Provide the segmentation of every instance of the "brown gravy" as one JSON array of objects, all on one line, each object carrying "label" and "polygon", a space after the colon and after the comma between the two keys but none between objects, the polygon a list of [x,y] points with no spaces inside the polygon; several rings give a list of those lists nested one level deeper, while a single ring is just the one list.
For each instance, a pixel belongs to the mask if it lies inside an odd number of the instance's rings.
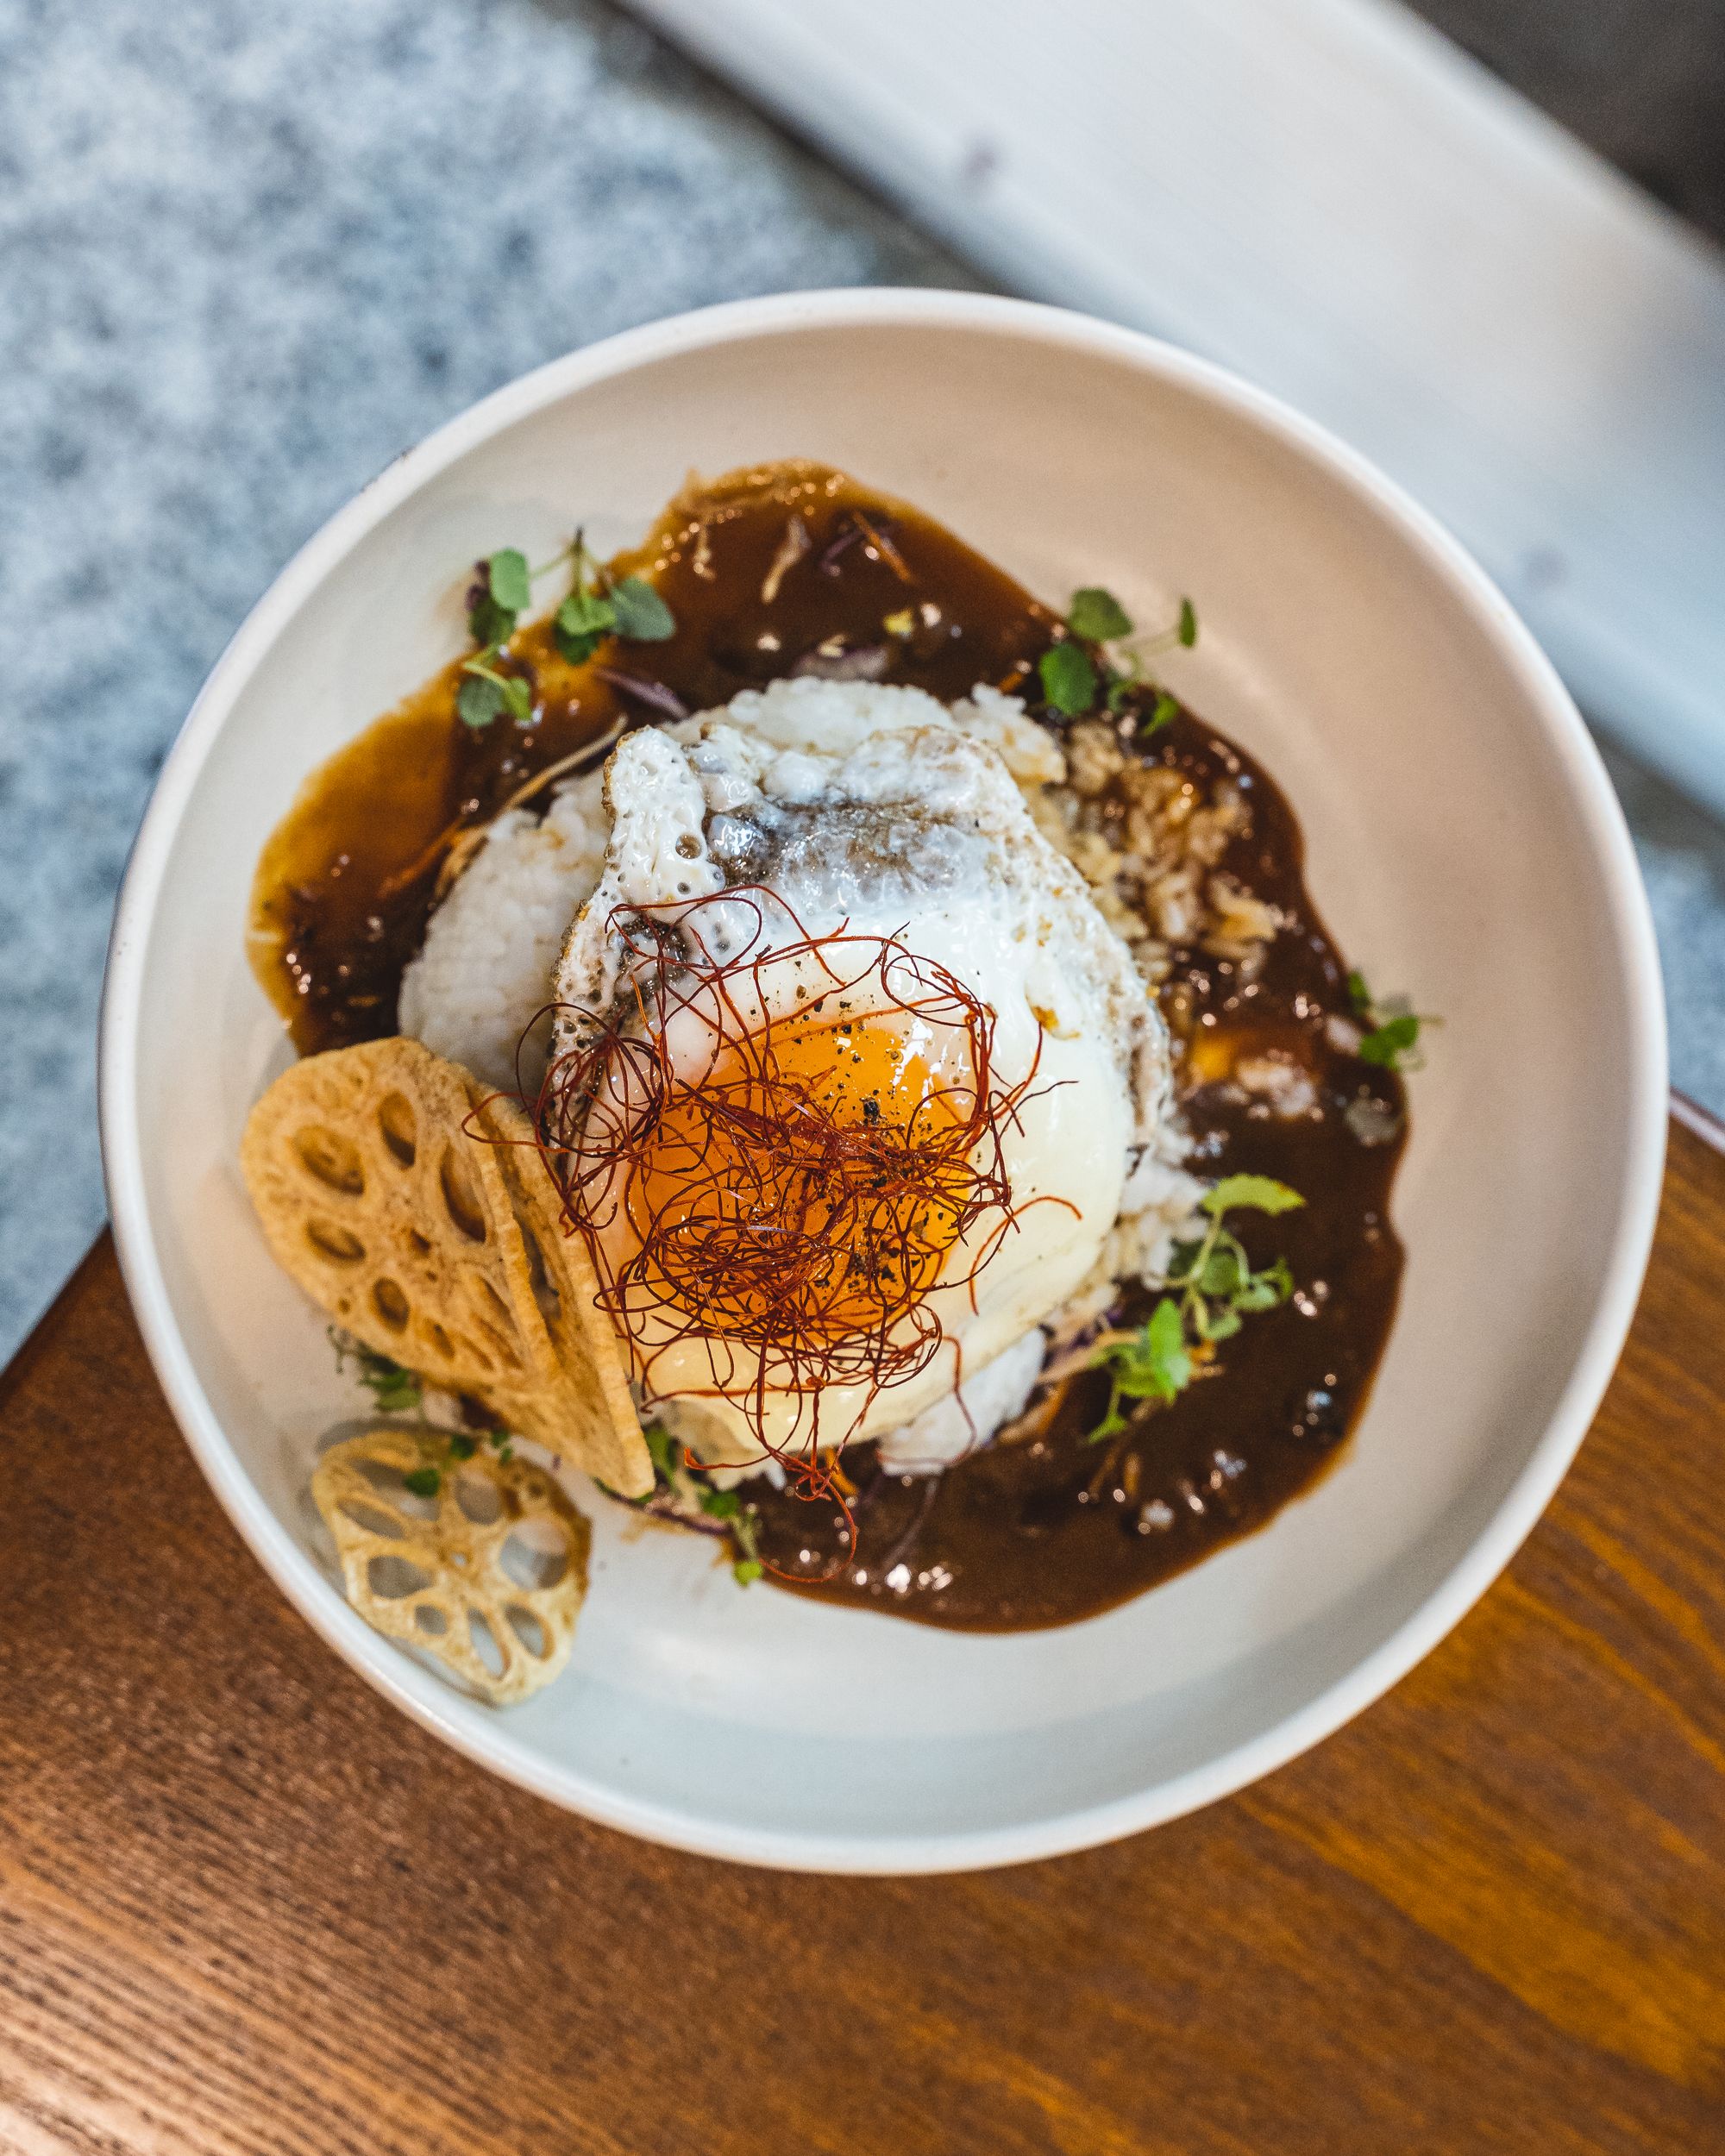
[{"label": "brown gravy", "polygon": [[[1403,1260],[1387,1210],[1406,1122],[1402,1080],[1333,1042],[1327,1021],[1349,1012],[1346,967],[1305,890],[1302,835],[1290,806],[1259,765],[1183,710],[1143,752],[1209,787],[1226,774],[1245,790],[1252,821],[1219,866],[1287,918],[1255,980],[1196,949],[1178,949],[1162,998],[1180,1037],[1240,1037],[1295,1057],[1315,1087],[1315,1112],[1286,1121],[1222,1083],[1200,1086],[1182,1099],[1201,1174],[1263,1172],[1305,1194],[1305,1208],[1277,1218],[1230,1216],[1256,1266],[1284,1256],[1297,1285],[1293,1301],[1255,1317],[1222,1351],[1220,1369],[1166,1407],[1140,1407],[1123,1437],[1090,1445],[1108,1390],[1100,1372],[1075,1381],[1040,1434],[982,1451],[932,1480],[883,1473],[866,1444],[845,1452],[858,1553],[850,1557],[837,1507],[748,1485],[760,1551],[794,1591],[963,1629],[1002,1631],[1061,1625],[1115,1606],[1264,1523],[1321,1476],[1358,1419],[1392,1322]],[[881,678],[953,700],[981,680],[1034,697],[1056,616],[931,519],[819,467],[786,464],[735,477],[668,511],[643,547],[616,566],[651,578],[673,611],[676,636],[656,646],[611,647],[610,662],[667,688],[692,712],[782,674],[810,652],[873,654]],[[251,946],[258,972],[304,1053],[393,1033],[400,975],[422,940],[442,861],[463,830],[485,823],[535,774],[624,724],[651,721],[641,693],[561,660],[543,623],[519,632],[511,651],[534,688],[535,723],[469,730],[455,717],[456,667],[440,674],[317,772],[266,849],[254,887]],[[1363,1097],[1380,1103],[1393,1137],[1368,1147],[1344,1113]],[[810,542],[764,598],[794,513]],[[1120,1313],[1128,1325],[1148,1313],[1143,1294]]]}]

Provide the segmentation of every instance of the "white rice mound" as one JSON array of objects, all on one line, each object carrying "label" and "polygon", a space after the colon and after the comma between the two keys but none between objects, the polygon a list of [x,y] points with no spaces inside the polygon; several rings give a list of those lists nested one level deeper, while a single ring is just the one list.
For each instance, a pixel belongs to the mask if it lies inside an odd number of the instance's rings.
[{"label": "white rice mound", "polygon": [[[401,1030],[502,1090],[517,1086],[517,1045],[552,994],[551,980],[571,919],[595,887],[604,865],[610,821],[604,808],[602,773],[595,772],[556,792],[543,820],[524,808],[499,818],[472,862],[431,917],[423,950],[404,974],[398,1008]],[[523,1044],[521,1079],[531,1091],[543,1076],[549,1036],[548,1020]]]}]

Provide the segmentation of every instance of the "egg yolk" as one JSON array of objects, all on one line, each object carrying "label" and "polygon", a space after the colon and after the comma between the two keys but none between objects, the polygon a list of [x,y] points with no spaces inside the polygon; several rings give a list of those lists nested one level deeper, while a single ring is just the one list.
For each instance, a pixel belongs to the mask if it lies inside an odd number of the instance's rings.
[{"label": "egg yolk", "polygon": [[872,1020],[828,1012],[776,1022],[721,1052],[703,1077],[673,1089],[631,1166],[624,1212],[637,1247],[650,1253],[657,1291],[712,1332],[822,1344],[890,1326],[936,1284],[944,1255],[963,1232],[965,1206],[976,1181],[970,1162],[974,1079],[964,1036],[908,1026],[901,1016]]}]

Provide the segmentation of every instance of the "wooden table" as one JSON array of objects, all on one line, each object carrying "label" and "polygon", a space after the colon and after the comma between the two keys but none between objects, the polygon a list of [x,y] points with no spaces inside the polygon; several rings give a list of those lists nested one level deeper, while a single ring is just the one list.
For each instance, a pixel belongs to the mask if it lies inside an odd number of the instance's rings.
[{"label": "wooden table", "polygon": [[1635,1334],[1596,1429],[1549,1517],[1478,1612],[1387,1700],[1313,1754],[1228,1803],[1107,1851],[954,1880],[864,1882],[771,1875],[662,1852],[568,1818],[470,1766],[384,1706],[279,1599],[210,1498],[157,1393],[104,1239],[4,1380],[0,1464],[0,2147],[9,2156],[442,2156],[561,2152],[1119,2156],[1725,2151],[1725,1159],[1676,1128],[1660,1239]]}]

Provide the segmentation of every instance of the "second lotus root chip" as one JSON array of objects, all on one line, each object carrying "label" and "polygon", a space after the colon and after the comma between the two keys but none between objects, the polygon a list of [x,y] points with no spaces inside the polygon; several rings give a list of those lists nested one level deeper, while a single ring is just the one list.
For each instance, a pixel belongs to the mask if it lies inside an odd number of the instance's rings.
[{"label": "second lotus root chip", "polygon": [[566,1664],[587,1580],[590,1525],[552,1476],[530,1462],[477,1455],[455,1462],[441,1436],[390,1426],[348,1440],[324,1453],[312,1476],[312,1495],[335,1542],[348,1601],[376,1631],[426,1650],[483,1698],[498,1706],[516,1703],[549,1683]]},{"label": "second lotus root chip", "polygon": [[480,1124],[496,1142],[498,1156],[516,1212],[541,1308],[552,1339],[559,1371],[558,1382],[523,1403],[499,1396],[492,1402],[515,1426],[576,1463],[618,1495],[633,1499],[651,1492],[655,1474],[630,1389],[624,1354],[612,1320],[598,1302],[599,1284],[585,1242],[564,1230],[561,1194],[534,1140],[532,1126],[516,1101],[495,1094],[480,1102]]}]

